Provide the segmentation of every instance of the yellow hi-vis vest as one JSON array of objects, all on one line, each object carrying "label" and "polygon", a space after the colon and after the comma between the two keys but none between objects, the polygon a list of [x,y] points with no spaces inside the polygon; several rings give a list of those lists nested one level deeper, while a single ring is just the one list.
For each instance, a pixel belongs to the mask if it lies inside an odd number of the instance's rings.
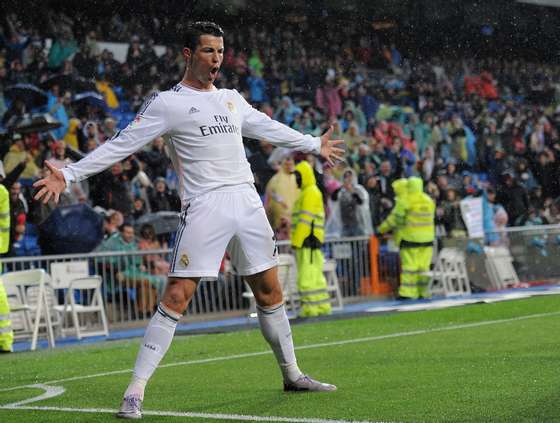
[{"label": "yellow hi-vis vest", "polygon": [[425,243],[432,242],[435,237],[435,211],[436,207],[434,201],[426,194],[422,191],[423,187],[423,183],[421,179],[417,177],[410,177],[408,185],[408,192],[406,204],[407,205],[405,225],[400,234],[402,240],[414,243]]},{"label": "yellow hi-vis vest", "polygon": [[392,187],[395,193],[395,204],[389,216],[383,221],[379,227],[379,232],[382,234],[391,230],[395,232],[395,238],[400,238],[400,234],[398,234],[398,230],[405,226],[406,220],[406,197],[408,194],[408,180],[404,178],[400,178],[392,183]]},{"label": "yellow hi-vis vest", "polygon": [[301,248],[304,242],[310,235],[314,235],[321,243],[324,242],[324,233],[325,217],[322,194],[317,186],[314,174],[310,164],[306,161],[302,161],[296,166],[295,170],[301,174],[302,180],[301,192],[294,206],[292,213],[292,230],[291,237],[292,247]]},{"label": "yellow hi-vis vest", "polygon": [[9,250],[10,236],[10,206],[9,193],[4,185],[0,184],[0,254],[4,254]]}]

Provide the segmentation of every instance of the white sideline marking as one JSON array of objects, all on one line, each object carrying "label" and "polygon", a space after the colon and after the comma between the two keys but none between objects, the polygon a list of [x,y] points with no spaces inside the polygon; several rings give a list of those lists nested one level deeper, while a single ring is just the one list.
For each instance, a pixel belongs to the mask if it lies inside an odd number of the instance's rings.
[{"label": "white sideline marking", "polygon": [[[253,421],[276,422],[311,423],[384,423],[382,422],[337,420],[313,418],[306,418],[271,416],[237,415],[233,414],[183,412],[165,411],[143,411],[143,415],[178,417],[184,417],[204,419],[216,419],[240,421]],[[86,408],[82,409],[78,408],[39,406],[24,406],[20,407],[12,406],[2,406],[0,409],[27,410],[44,411],[77,412],[82,413],[104,413],[115,414],[117,410],[98,408]]]},{"label": "white sideline marking", "polygon": [[[418,335],[431,333],[485,326],[524,320],[536,318],[560,315],[560,311],[555,312],[543,313],[514,317],[512,318],[477,322],[440,327],[428,329],[424,329],[406,332],[399,332],[390,334],[345,340],[321,343],[295,347],[296,350],[303,350],[367,342],[383,340],[393,338]],[[171,363],[158,366],[158,368],[165,368],[196,364],[201,364],[245,358],[273,354],[270,349],[265,351],[247,353],[203,359]],[[130,373],[133,369],[126,369],[87,375],[78,376],[44,382],[45,385],[59,384],[59,383],[113,375],[120,374]],[[26,388],[34,387],[36,385],[21,385],[13,387],[0,389],[0,392],[11,391]]]}]

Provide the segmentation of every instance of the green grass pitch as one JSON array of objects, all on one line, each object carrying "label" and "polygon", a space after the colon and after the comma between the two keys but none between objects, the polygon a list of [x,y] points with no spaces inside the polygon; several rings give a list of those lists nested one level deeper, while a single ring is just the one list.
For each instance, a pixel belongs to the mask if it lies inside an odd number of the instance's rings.
[{"label": "green grass pitch", "polygon": [[[216,335],[177,336],[164,360],[147,387],[144,410],[178,415],[145,415],[144,421],[180,422],[201,422],[238,421],[247,415],[254,421],[326,422],[331,421],[408,422],[560,422],[560,296],[550,295],[521,300],[464,306],[430,311],[388,314],[294,325],[293,332],[300,367],[312,376],[339,386],[337,393],[282,393],[280,375],[273,357],[257,329]],[[0,409],[0,422],[87,422],[116,421],[110,410],[116,410],[131,373],[140,340],[135,339],[30,353],[22,353],[0,356],[0,406],[36,397],[45,391],[37,388],[6,389],[42,383],[65,388],[61,395],[25,405],[33,409]],[[42,410],[37,407],[63,408],[67,411]]]}]

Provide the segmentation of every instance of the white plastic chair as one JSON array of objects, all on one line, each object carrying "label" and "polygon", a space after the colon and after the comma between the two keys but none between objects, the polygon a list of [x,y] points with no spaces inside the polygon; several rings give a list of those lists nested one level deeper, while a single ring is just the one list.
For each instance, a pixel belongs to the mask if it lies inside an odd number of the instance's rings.
[{"label": "white plastic chair", "polygon": [[68,314],[71,313],[71,308],[68,299],[68,289],[72,280],[89,276],[89,271],[88,261],[87,260],[78,261],[54,262],[50,264],[50,270],[52,285],[55,290],[64,290],[64,300],[62,304],[58,304],[53,307],[62,321],[62,334],[64,337],[69,329],[66,327]]},{"label": "white plastic chair", "polygon": [[[78,339],[91,336],[109,335],[108,325],[101,290],[101,286],[102,280],[100,276],[90,276],[72,280],[68,289],[66,297],[67,308],[65,311],[69,311],[72,317],[73,323]],[[90,329],[86,326],[80,324],[79,314],[98,313],[101,329]],[[89,304],[80,304],[75,301],[77,291],[80,293],[82,298],[90,298]]]},{"label": "white plastic chair", "polygon": [[513,265],[513,259],[509,250],[509,248],[501,246],[502,247],[484,247],[484,250],[486,257],[485,265],[493,288],[498,290],[506,288],[509,285],[514,285],[519,284],[518,276]]},{"label": "white plastic chair", "polygon": [[32,333],[31,350],[35,350],[39,333],[40,326],[43,325],[46,329],[48,342],[50,347],[55,347],[55,339],[53,329],[53,323],[51,319],[51,310],[46,292],[48,290],[53,290],[50,286],[50,276],[42,269],[34,269],[22,271],[9,272],[2,275],[2,280],[7,291],[11,293],[19,292],[19,304],[16,304],[15,311],[22,311],[27,314],[27,324]]},{"label": "white plastic chair", "polygon": [[30,306],[23,301],[22,294],[19,286],[12,284],[9,285],[5,284],[5,288],[10,309],[10,318],[15,339],[19,339],[27,337],[32,331],[31,329]]},{"label": "white plastic chair", "polygon": [[327,290],[330,294],[334,294],[334,298],[331,298],[331,302],[333,303],[332,308],[334,310],[341,310],[343,307],[343,300],[336,272],[337,262],[333,259],[329,259],[324,262],[323,270],[327,283]]},{"label": "white plastic chair", "polygon": [[278,261],[278,276],[282,289],[286,306],[286,308],[297,314],[300,307],[300,298],[297,286],[297,267],[295,257],[291,254],[279,254]]},{"label": "white plastic chair", "polygon": [[87,260],[82,260],[78,261],[54,262],[50,264],[50,272],[53,289],[67,289],[70,285],[71,281],[78,278],[89,276],[89,265]]},{"label": "white plastic chair", "polygon": [[[50,283],[50,279],[44,284],[44,294],[50,313],[51,325],[56,336],[60,336],[62,333],[62,317],[55,311],[58,304],[55,292]],[[25,291],[25,303],[29,306],[32,326],[34,322],[34,312],[39,302],[40,287],[36,286],[29,286]],[[42,316],[39,322],[39,329],[46,328],[47,322]]]},{"label": "white plastic chair", "polygon": [[426,274],[431,274],[430,289],[431,294],[442,294],[447,297],[450,296],[471,294],[471,290],[466,267],[466,260],[463,252],[455,248],[443,248],[439,253],[434,270]]},{"label": "white plastic chair", "polygon": [[[290,309],[297,313],[299,302],[298,303],[299,298],[297,288],[297,274],[295,258],[290,254],[279,254],[278,265],[278,276],[283,293],[285,305],[287,310]],[[245,290],[242,294],[242,297],[249,300],[249,317],[256,317],[256,301],[253,293],[249,285],[244,281]],[[226,260],[224,263],[224,273],[232,275],[235,275],[233,267],[230,261]]]}]

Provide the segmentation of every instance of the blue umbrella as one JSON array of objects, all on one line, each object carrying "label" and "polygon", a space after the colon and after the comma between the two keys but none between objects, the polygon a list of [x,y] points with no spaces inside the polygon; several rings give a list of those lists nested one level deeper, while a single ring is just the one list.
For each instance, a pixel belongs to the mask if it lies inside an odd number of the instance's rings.
[{"label": "blue umbrella", "polygon": [[101,242],[103,238],[103,217],[98,214],[89,206],[84,203],[56,208],[39,227],[42,249],[51,254],[86,253],[95,249]]},{"label": "blue umbrella", "polygon": [[4,91],[4,96],[9,99],[13,101],[18,98],[22,100],[26,105],[30,109],[43,106],[47,104],[48,98],[47,93],[36,86],[32,84],[19,83],[14,85],[8,86]]},{"label": "blue umbrella", "polygon": [[102,108],[106,108],[106,103],[104,97],[100,94],[96,92],[92,91],[87,91],[75,95],[72,101],[75,103],[84,102],[92,106]]}]

